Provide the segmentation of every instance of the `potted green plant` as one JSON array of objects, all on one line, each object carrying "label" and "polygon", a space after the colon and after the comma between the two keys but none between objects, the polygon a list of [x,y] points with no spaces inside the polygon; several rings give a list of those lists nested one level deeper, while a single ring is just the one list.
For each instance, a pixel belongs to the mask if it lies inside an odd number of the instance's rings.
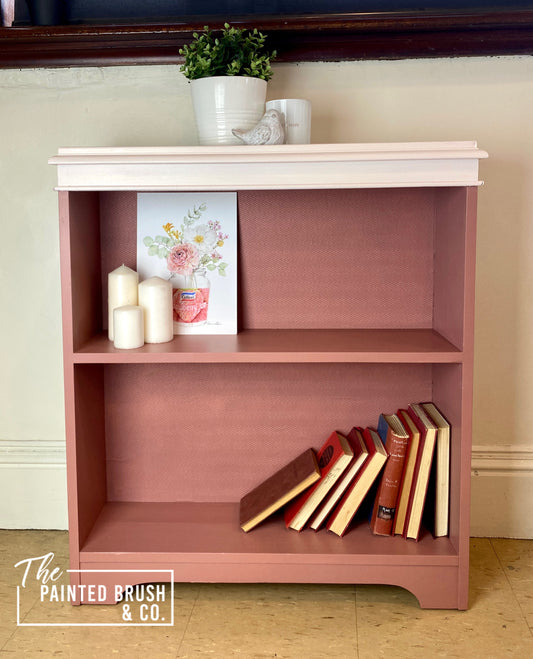
[{"label": "potted green plant", "polygon": [[230,130],[237,128],[247,130],[253,127],[262,117],[265,107],[267,82],[272,76],[271,62],[277,53],[265,49],[266,36],[256,30],[231,27],[226,22],[222,31],[214,32],[207,25],[201,34],[194,33],[192,42],[180,49],[179,53],[184,57],[184,62],[180,69],[191,82],[191,92],[200,144],[204,145],[240,143]]}]

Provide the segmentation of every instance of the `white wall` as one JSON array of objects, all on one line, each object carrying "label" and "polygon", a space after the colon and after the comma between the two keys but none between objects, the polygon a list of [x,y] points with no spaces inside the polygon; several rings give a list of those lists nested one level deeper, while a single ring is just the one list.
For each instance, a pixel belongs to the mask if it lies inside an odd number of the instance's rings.
[{"label": "white wall", "polygon": [[[491,158],[482,162],[479,207],[472,534],[533,537],[533,501],[525,495],[532,484],[533,440],[529,431],[533,397],[533,278],[533,125],[530,119],[533,102],[533,57],[505,57],[278,65],[269,87],[269,97],[306,97],[313,102],[313,142],[352,142],[475,139]],[[154,145],[195,144],[196,138],[187,83],[176,66],[0,71],[0,328],[0,527],[60,528],[66,525],[57,207],[54,185],[56,172],[46,161],[62,145]]]}]

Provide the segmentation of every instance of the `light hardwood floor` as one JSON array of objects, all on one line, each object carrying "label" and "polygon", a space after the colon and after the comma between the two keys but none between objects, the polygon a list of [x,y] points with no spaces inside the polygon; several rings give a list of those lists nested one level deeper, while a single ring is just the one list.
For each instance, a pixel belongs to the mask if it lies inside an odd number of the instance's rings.
[{"label": "light hardwood floor", "polygon": [[42,602],[33,570],[19,596],[20,621],[24,626],[17,625],[17,585],[21,584],[25,566],[13,567],[17,561],[54,552],[54,566],[67,570],[67,533],[51,531],[0,531],[0,657],[121,657],[150,659],[165,658],[212,657],[216,659],[238,658],[320,659],[327,658],[372,659],[376,657],[413,658],[451,657],[492,659],[533,656],[533,540],[471,539],[470,609],[466,612],[421,610],[413,595],[396,587],[378,586],[176,584],[174,591],[174,625],[161,627],[145,626],[130,627],[99,626],[103,623],[121,623],[122,606],[90,605],[74,607],[66,603]]}]

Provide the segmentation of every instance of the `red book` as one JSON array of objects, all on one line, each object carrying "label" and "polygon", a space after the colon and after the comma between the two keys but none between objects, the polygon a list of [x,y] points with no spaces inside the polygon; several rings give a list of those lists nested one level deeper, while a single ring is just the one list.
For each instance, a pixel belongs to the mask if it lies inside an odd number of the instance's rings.
[{"label": "red book", "polygon": [[320,480],[294,500],[285,510],[285,523],[287,528],[301,531],[323,499],[331,489],[353,458],[353,452],[346,437],[337,432],[333,432],[317,454],[317,458],[321,473]]},{"label": "red book", "polygon": [[354,427],[347,436],[347,438],[353,451],[354,456],[351,462],[337,483],[319,507],[311,520],[310,527],[316,531],[319,529],[358,473],[368,456],[368,451],[362,436],[362,429]]},{"label": "red book", "polygon": [[420,404],[410,404],[408,410],[409,414],[420,432],[420,447],[417,458],[407,515],[407,523],[404,533],[405,538],[419,539],[424,506],[426,498],[437,433],[437,428],[429,418]]},{"label": "red book", "polygon": [[368,492],[377,478],[388,457],[387,452],[377,432],[369,427],[363,431],[363,438],[369,454],[363,466],[359,471],[354,480],[329,518],[327,525],[327,529],[340,536],[344,535]]},{"label": "red book", "polygon": [[381,414],[378,423],[378,433],[389,455],[379,483],[370,522],[371,531],[377,535],[392,535],[393,525],[408,444],[409,436],[398,416],[394,414]]},{"label": "red book", "polygon": [[414,475],[417,457],[420,445],[420,432],[412,420],[407,410],[399,409],[397,414],[410,436],[408,446],[396,509],[396,512],[393,527],[393,534],[403,535],[405,528],[407,518],[408,506]]}]

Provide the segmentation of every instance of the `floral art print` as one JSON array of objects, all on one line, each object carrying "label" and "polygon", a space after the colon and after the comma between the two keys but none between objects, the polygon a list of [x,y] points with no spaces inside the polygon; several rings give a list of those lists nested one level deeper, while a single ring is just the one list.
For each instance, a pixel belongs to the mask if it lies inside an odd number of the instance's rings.
[{"label": "floral art print", "polygon": [[201,334],[235,334],[237,330],[237,209],[235,193],[137,193],[137,269],[141,281],[152,276],[158,276],[171,281],[173,288],[173,306],[174,334],[188,333]]}]

